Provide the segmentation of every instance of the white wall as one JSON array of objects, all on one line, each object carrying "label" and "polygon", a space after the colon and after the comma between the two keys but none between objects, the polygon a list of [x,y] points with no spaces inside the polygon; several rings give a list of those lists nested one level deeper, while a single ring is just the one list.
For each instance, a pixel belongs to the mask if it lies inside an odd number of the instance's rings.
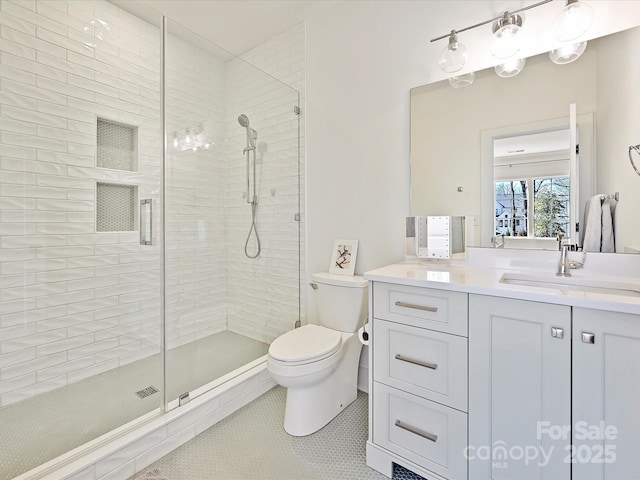
[{"label": "white wall", "polygon": [[[598,133],[597,156],[602,161],[598,162],[597,181],[598,192],[610,194],[620,192],[620,200],[616,208],[615,217],[616,251],[624,253],[630,247],[638,251],[640,247],[640,214],[637,209],[640,204],[640,176],[636,175],[628,157],[628,146],[640,144],[640,106],[637,101],[640,76],[640,65],[637,61],[621,63],[620,59],[637,58],[637,47],[640,43],[640,28],[635,28],[599,43],[598,52],[598,85],[597,126]],[[640,157],[633,151],[633,157],[636,167],[640,169]]]},{"label": "white wall", "polygon": [[[328,268],[331,244],[334,238],[356,238],[360,240],[356,274],[403,259],[403,217],[409,213],[409,91],[412,87],[446,78],[436,65],[437,53],[445,44],[427,44],[430,38],[492,17],[501,12],[505,2],[422,2],[398,1],[353,2],[347,1],[321,6],[307,13],[307,221],[307,274]],[[601,1],[592,3],[596,20],[589,35],[602,35],[640,24],[640,2]],[[523,49],[529,56],[549,49],[553,39],[537,34],[553,19],[558,1],[527,12],[528,42]],[[466,43],[470,50],[470,69],[486,68],[491,59],[487,52],[492,38],[486,28],[465,32]]]},{"label": "white wall", "polygon": [[[0,138],[0,222],[0,272],[2,276],[0,308],[0,406],[100,373],[159,351],[160,271],[160,247],[140,245],[138,232],[95,232],[96,181],[119,182],[139,186],[140,197],[158,199],[160,157],[160,60],[158,28],[138,20],[106,2],[0,2],[1,21]],[[97,116],[139,127],[139,168],[134,173],[96,167],[96,121]]]}]

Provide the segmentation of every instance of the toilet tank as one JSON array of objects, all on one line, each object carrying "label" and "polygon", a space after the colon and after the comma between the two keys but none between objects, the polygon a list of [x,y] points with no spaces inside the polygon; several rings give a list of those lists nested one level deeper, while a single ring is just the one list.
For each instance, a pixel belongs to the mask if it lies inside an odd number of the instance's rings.
[{"label": "toilet tank", "polygon": [[351,276],[323,273],[311,274],[312,282],[318,287],[313,289],[320,324],[331,329],[349,333],[356,332],[366,319],[368,312],[368,281],[361,276]]}]

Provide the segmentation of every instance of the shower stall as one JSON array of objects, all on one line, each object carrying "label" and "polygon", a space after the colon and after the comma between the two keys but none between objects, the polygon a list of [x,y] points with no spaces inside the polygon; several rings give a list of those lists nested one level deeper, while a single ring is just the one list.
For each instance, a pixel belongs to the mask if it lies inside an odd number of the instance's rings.
[{"label": "shower stall", "polygon": [[1,0],[0,5],[0,446],[0,480],[26,477],[38,465],[79,454],[118,434],[182,406],[189,400],[263,362],[269,343],[301,321],[301,219],[299,91],[153,11],[126,11],[138,3],[100,0]]}]

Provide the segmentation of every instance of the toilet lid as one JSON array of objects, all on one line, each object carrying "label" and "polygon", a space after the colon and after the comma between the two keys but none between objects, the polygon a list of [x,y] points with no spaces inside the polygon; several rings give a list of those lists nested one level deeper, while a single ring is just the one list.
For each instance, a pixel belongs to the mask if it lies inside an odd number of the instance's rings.
[{"label": "toilet lid", "polygon": [[269,355],[274,359],[287,362],[297,362],[314,359],[318,360],[329,356],[339,349],[341,344],[341,333],[324,327],[312,324],[309,324],[290,331],[277,338],[269,347]]}]

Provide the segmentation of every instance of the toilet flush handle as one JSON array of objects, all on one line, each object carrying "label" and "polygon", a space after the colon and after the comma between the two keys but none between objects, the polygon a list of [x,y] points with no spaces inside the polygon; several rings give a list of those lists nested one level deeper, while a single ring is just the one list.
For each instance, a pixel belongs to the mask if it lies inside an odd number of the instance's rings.
[{"label": "toilet flush handle", "polygon": [[316,283],[312,282],[308,284],[313,290],[317,290],[318,289],[318,285]]}]

